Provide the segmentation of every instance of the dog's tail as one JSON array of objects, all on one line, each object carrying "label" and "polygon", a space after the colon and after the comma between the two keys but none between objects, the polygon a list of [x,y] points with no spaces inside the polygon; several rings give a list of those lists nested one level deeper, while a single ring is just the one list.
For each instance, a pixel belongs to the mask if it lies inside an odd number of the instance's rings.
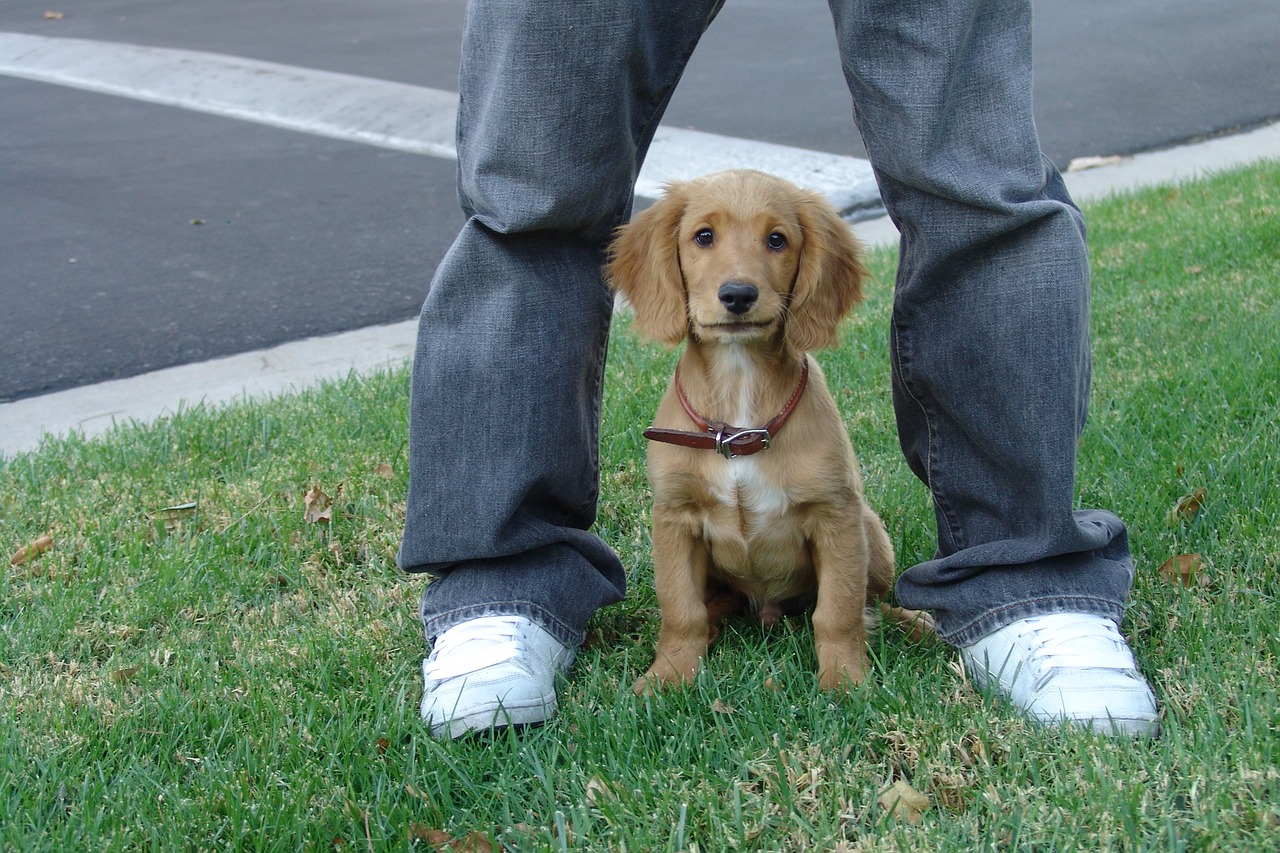
[{"label": "dog's tail", "polygon": [[892,622],[908,634],[909,639],[916,643],[935,640],[937,636],[935,622],[931,614],[924,611],[913,610],[890,605],[886,603],[880,603],[880,612]]}]

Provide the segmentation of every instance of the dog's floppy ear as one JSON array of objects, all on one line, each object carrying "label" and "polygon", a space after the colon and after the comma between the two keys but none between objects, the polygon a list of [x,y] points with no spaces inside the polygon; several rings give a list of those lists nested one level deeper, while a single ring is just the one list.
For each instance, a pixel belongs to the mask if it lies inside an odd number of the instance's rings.
[{"label": "dog's floppy ear", "polygon": [[685,207],[685,197],[682,183],[669,184],[661,200],[634,217],[630,223],[619,228],[609,248],[605,276],[611,287],[626,296],[635,311],[637,330],[653,339],[674,347],[685,337],[687,327],[684,286],[679,261],[679,230]]},{"label": "dog's floppy ear", "polygon": [[838,324],[862,297],[862,281],[867,273],[861,262],[861,247],[850,228],[825,198],[807,190],[799,201],[799,218],[804,237],[795,286],[791,298],[787,334],[793,346],[802,353],[836,345]]}]

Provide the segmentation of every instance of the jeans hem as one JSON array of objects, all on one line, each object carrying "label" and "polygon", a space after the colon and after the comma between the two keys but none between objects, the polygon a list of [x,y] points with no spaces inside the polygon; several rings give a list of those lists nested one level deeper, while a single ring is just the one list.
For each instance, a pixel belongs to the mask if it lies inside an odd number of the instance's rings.
[{"label": "jeans hem", "polygon": [[544,608],[526,601],[500,601],[479,605],[470,605],[438,613],[429,618],[420,615],[428,645],[432,644],[436,637],[453,627],[473,619],[496,616],[521,616],[534,622],[553,636],[557,641],[571,649],[578,649],[585,640],[585,632],[572,628]]},{"label": "jeans hem", "polygon": [[947,630],[943,627],[938,628],[940,639],[952,646],[958,648],[973,644],[1000,629],[1020,620],[1056,613],[1082,613],[1110,618],[1118,625],[1122,622],[1124,606],[1108,599],[1088,596],[1049,596],[1010,604],[988,612],[955,630]]}]

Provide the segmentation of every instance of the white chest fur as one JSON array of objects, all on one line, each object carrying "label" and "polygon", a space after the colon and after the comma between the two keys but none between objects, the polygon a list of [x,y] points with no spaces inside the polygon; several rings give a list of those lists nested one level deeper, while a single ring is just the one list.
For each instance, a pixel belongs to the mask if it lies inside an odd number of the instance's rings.
[{"label": "white chest fur", "polygon": [[769,522],[785,514],[790,506],[789,498],[783,490],[771,484],[763,474],[760,461],[751,457],[739,457],[716,467],[721,470],[713,482],[714,494],[725,507],[734,510],[740,515],[742,532],[748,536],[758,531]]},{"label": "white chest fur", "polygon": [[[763,471],[763,457],[754,455],[735,458],[717,466],[717,473],[712,482],[713,492],[723,505],[739,514],[741,532],[749,537],[787,511],[790,504],[787,494],[768,480]],[[760,379],[757,366],[739,346],[724,347],[716,370],[723,383],[727,411],[731,412],[728,422],[739,427],[755,427],[769,418],[758,411],[756,392]]]}]

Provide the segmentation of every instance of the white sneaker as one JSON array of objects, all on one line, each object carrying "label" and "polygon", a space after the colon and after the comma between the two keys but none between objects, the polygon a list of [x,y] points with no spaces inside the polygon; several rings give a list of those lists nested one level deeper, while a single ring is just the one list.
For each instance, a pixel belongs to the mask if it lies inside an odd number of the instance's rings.
[{"label": "white sneaker", "polygon": [[1060,612],[1013,623],[960,650],[969,675],[979,688],[993,688],[1025,711],[1032,718],[1043,723],[1066,722],[1081,725],[1099,733],[1155,737],[1160,731],[1154,694],[1139,672],[1130,648],[1112,619],[1086,614]]},{"label": "white sneaker", "polygon": [[457,738],[470,732],[506,726],[542,723],[551,718],[557,710],[555,679],[572,664],[575,653],[529,619],[519,616],[496,616],[473,619],[450,628],[436,638],[431,653],[423,662],[424,692],[420,708],[422,717],[430,726],[432,736]]}]

